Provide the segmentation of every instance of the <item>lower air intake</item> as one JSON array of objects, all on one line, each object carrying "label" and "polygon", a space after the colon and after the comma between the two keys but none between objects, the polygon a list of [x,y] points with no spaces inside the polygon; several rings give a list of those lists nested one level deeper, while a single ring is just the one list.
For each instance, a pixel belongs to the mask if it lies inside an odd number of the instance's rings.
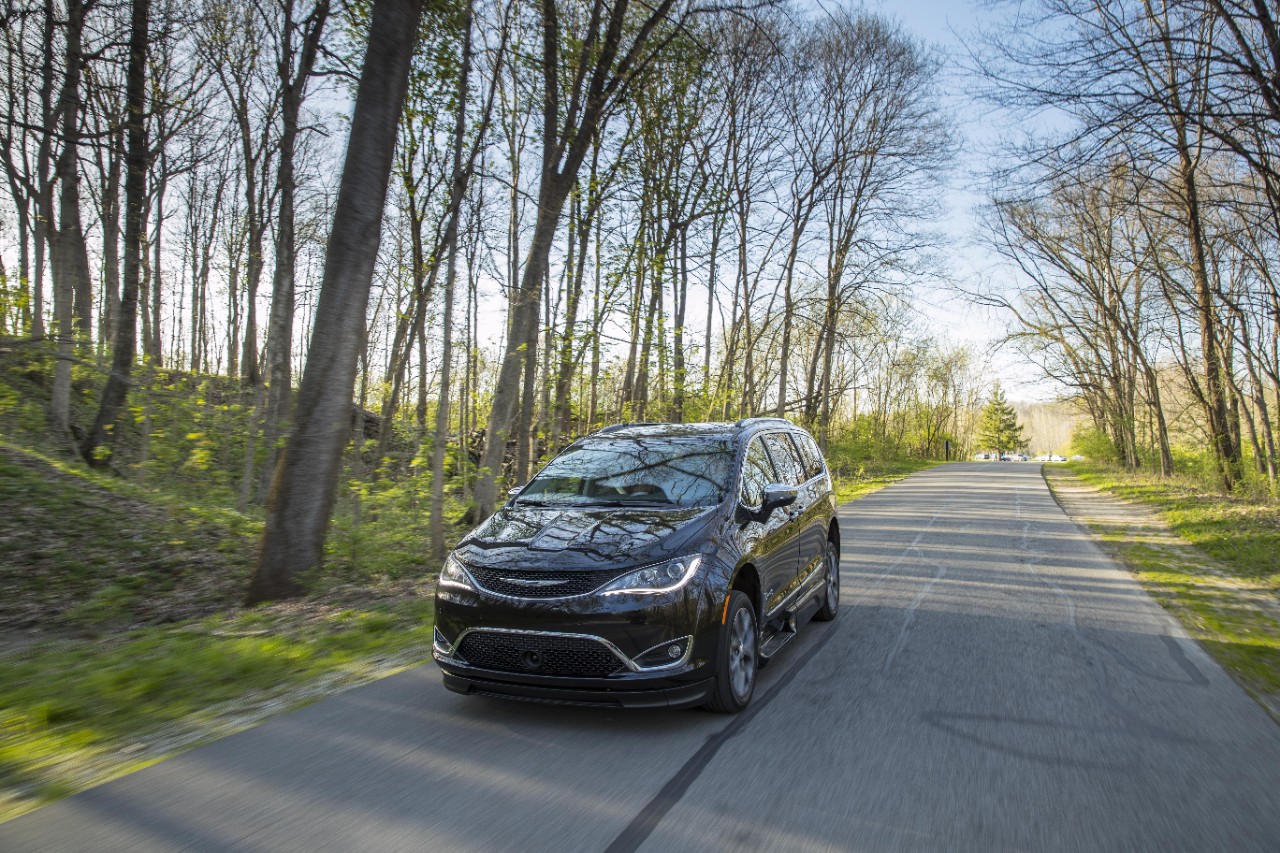
[{"label": "lower air intake", "polygon": [[604,677],[624,668],[622,661],[601,642],[586,638],[563,636],[549,636],[486,631],[469,633],[458,648],[458,655],[473,666],[500,671],[563,676]]}]

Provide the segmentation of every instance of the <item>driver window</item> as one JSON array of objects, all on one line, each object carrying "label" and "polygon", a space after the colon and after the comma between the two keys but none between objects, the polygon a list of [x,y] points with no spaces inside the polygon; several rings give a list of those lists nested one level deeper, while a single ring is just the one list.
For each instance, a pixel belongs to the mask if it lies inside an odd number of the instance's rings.
[{"label": "driver window", "polygon": [[752,439],[744,456],[741,492],[741,503],[748,508],[757,508],[763,504],[765,486],[777,481],[772,465],[763,445],[759,439]]},{"label": "driver window", "polygon": [[764,439],[770,455],[779,474],[782,483],[789,485],[798,486],[806,481],[802,464],[793,446],[785,434],[768,434]]}]

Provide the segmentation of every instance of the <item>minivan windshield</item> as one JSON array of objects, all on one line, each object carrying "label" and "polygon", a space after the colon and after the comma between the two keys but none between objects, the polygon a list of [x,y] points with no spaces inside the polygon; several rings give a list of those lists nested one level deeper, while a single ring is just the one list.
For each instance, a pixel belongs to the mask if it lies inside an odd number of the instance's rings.
[{"label": "minivan windshield", "polygon": [[723,501],[734,459],[734,448],[731,440],[717,437],[645,437],[604,437],[589,439],[571,447],[553,460],[521,491],[516,503],[528,505],[679,506],[683,507],[712,505]]}]

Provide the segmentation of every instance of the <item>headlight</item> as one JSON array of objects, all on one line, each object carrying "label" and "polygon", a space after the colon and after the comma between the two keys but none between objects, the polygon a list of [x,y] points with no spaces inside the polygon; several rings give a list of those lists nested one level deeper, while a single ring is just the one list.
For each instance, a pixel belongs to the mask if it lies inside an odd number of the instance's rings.
[{"label": "headlight", "polygon": [[446,559],[441,569],[437,582],[438,586],[471,590],[475,590],[475,585],[467,571],[454,555],[450,554]]},{"label": "headlight", "polygon": [[692,555],[656,564],[629,572],[611,582],[598,591],[603,594],[644,594],[663,593],[677,590],[689,582],[702,562],[702,555]]}]

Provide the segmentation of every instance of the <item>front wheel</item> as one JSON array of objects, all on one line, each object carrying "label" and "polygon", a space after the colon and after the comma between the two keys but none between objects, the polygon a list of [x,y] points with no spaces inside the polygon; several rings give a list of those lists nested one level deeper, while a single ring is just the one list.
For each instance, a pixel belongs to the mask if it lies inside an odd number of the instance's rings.
[{"label": "front wheel", "polygon": [[826,565],[826,578],[823,602],[820,608],[814,615],[814,619],[820,621],[831,621],[836,617],[839,605],[840,591],[839,564],[839,549],[835,542],[827,540],[824,558]]},{"label": "front wheel", "polygon": [[737,590],[731,590],[724,623],[721,627],[719,649],[716,665],[716,680],[714,689],[705,708],[720,713],[738,713],[749,704],[754,690],[758,665],[758,633],[755,612],[748,596]]}]

